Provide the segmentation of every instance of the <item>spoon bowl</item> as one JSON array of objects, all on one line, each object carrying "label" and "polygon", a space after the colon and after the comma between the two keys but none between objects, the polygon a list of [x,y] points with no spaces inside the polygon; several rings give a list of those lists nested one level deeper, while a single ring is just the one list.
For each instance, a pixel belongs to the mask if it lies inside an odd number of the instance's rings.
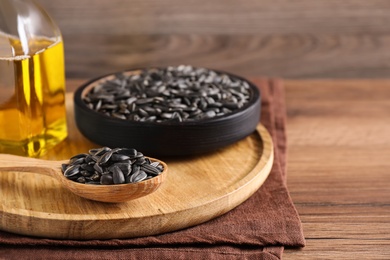
[{"label": "spoon bowl", "polygon": [[157,190],[164,181],[167,175],[168,167],[164,161],[152,158],[148,158],[153,162],[159,162],[164,168],[163,172],[157,176],[147,180],[136,183],[109,185],[97,185],[80,183],[67,179],[63,174],[61,170],[61,165],[69,161],[56,161],[37,159],[5,154],[0,154],[0,171],[9,171],[28,172],[45,175],[55,178],[67,189],[76,195],[91,200],[112,203],[124,202],[145,196]]}]

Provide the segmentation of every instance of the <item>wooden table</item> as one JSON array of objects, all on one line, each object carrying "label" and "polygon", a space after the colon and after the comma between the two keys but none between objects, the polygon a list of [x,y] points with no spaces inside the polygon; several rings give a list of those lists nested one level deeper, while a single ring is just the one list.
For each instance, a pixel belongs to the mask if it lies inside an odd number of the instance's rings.
[{"label": "wooden table", "polygon": [[316,81],[285,81],[288,121],[288,187],[302,221],[307,244],[303,250],[285,250],[284,259],[390,259],[390,80],[320,80]]},{"label": "wooden table", "polygon": [[[285,80],[288,122],[287,126],[288,148],[288,187],[302,221],[307,244],[304,249],[285,249],[283,259],[390,259],[390,80]],[[68,90],[74,90],[83,80],[68,80],[67,85]]]}]

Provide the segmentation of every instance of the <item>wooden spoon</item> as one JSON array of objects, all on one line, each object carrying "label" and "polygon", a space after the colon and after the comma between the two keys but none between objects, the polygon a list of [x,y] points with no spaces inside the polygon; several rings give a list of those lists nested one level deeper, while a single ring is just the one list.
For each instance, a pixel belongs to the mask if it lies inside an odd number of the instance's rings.
[{"label": "wooden spoon", "polygon": [[149,158],[152,162],[157,161],[164,167],[163,172],[159,175],[150,179],[136,183],[109,185],[103,185],[83,184],[68,179],[62,174],[61,167],[62,163],[68,163],[68,161],[52,161],[5,154],[0,154],[0,171],[7,171],[28,172],[46,175],[55,178],[62,183],[63,186],[75,194],[81,197],[96,201],[115,203],[129,201],[149,194],[157,190],[164,180],[165,180],[168,169],[166,163],[157,159]]}]

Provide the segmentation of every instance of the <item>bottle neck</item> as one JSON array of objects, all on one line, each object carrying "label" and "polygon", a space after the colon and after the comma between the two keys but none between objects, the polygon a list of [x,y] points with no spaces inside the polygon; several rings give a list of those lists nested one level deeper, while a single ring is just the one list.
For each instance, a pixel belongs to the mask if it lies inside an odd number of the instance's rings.
[{"label": "bottle neck", "polygon": [[0,0],[0,57],[31,55],[39,51],[42,45],[49,45],[47,47],[57,42],[61,41],[61,34],[57,26],[45,11],[45,10],[31,0]]}]

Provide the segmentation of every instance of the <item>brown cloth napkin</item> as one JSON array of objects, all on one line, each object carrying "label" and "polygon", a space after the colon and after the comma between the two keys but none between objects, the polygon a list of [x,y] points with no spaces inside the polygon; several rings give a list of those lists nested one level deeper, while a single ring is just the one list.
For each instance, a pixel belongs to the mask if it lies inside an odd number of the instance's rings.
[{"label": "brown cloth napkin", "polygon": [[85,241],[44,239],[22,236],[0,231],[0,259],[143,259],[281,259],[284,246],[295,247],[303,247],[305,242],[299,217],[289,195],[286,184],[286,115],[284,99],[284,89],[280,80],[254,80],[254,83],[261,89],[262,101],[261,123],[268,129],[273,138],[275,149],[275,159],[271,173],[261,188],[245,202],[224,215],[202,224],[183,230],[160,235],[130,239],[93,240]]}]

